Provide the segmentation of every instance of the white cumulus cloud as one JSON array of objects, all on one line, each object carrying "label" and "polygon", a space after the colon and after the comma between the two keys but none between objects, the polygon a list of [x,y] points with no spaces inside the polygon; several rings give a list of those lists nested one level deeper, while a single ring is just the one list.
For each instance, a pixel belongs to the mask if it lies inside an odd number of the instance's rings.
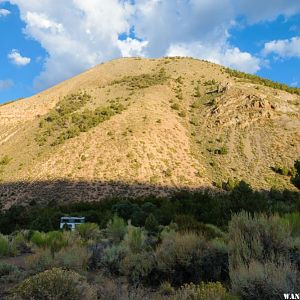
[{"label": "white cumulus cloud", "polygon": [[8,54],[8,57],[11,62],[12,63],[18,66],[25,66],[29,64],[31,60],[29,57],[22,56],[19,51],[20,50],[14,49]]},{"label": "white cumulus cloud", "polygon": [[105,0],[101,1],[95,0],[61,0],[58,5],[57,1],[47,0],[42,1],[30,0],[12,0],[11,3],[18,5],[20,9],[22,19],[26,24],[24,31],[26,35],[38,41],[48,54],[44,65],[44,69],[40,75],[35,79],[35,85],[38,90],[46,88],[72,76],[103,61],[122,56],[122,53],[118,43],[120,33],[129,32],[130,26],[127,19],[131,12],[131,6],[126,1],[110,0]]},{"label": "white cumulus cloud", "polygon": [[282,58],[299,57],[300,59],[300,37],[294,37],[290,39],[280,40],[276,40],[265,43],[263,51],[264,54],[275,54],[279,57]]},{"label": "white cumulus cloud", "polygon": [[37,29],[38,30],[42,30],[40,29],[47,31],[47,30],[51,33],[59,33],[63,31],[63,27],[62,24],[49,20],[46,15],[42,13],[40,14],[33,12],[28,11],[25,18],[27,22],[27,24],[30,24],[30,26]]},{"label": "white cumulus cloud", "polygon": [[144,51],[148,44],[148,42],[146,41],[140,41],[136,39],[128,38],[124,40],[118,40],[118,45],[121,51],[123,57],[146,56],[145,55]]},{"label": "white cumulus cloud", "polygon": [[169,0],[162,1],[148,0],[139,0],[137,3],[137,11],[135,15],[135,28],[138,35],[148,41],[148,47],[144,50],[148,56],[160,56],[164,55],[175,56],[188,56],[200,58],[235,68],[244,71],[254,73],[260,69],[260,60],[249,53],[240,51],[237,47],[231,46],[228,42],[229,35],[228,31],[234,25],[235,11],[231,0],[201,0],[203,1],[192,0],[188,3],[182,0],[177,1]]},{"label": "white cumulus cloud", "polygon": [[251,55],[250,53],[246,52],[241,52],[238,48],[227,45],[213,45],[208,47],[203,45],[199,43],[194,43],[190,44],[181,44],[173,45],[168,49],[167,56],[182,56],[197,57],[219,64],[226,66],[246,72],[253,73],[257,72],[260,68],[260,59]]},{"label": "white cumulus cloud", "polygon": [[[166,55],[177,55],[192,56],[205,59],[241,70],[254,73],[264,64],[261,58],[242,50],[229,43],[230,31],[237,23],[240,16],[244,17],[245,22],[251,24],[267,21],[271,21],[282,15],[286,18],[300,12],[300,0],[272,0],[272,4],[267,0],[139,0],[60,0],[59,2],[51,0],[10,0],[9,2],[18,6],[21,18],[25,23],[24,33],[29,37],[38,41],[47,53],[43,70],[35,80],[36,89],[44,89],[104,61],[123,56],[135,56],[158,57]],[[135,35],[128,36],[133,28]],[[124,36],[125,32],[126,39],[120,39],[120,35]]]},{"label": "white cumulus cloud", "polygon": [[9,10],[5,9],[0,9],[0,17],[4,17],[8,16],[11,12]]}]

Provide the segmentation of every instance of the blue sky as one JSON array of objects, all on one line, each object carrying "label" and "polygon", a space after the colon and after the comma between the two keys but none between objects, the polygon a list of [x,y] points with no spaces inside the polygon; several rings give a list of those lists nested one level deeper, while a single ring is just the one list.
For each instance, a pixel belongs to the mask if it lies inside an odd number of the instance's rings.
[{"label": "blue sky", "polygon": [[[247,51],[255,54],[259,56],[263,48],[265,43],[275,40],[288,40],[296,36],[300,36],[300,14],[297,14],[287,19],[282,16],[277,17],[277,19],[271,22],[263,22],[251,26],[237,27],[231,30],[230,42],[238,47],[243,51]],[[300,43],[299,46],[299,55],[284,59],[270,56],[264,57],[266,64],[257,73],[258,75],[277,81],[286,83],[286,84],[300,87]],[[242,19],[239,23],[243,24]]]},{"label": "blue sky", "polygon": [[[35,77],[41,72],[43,65],[43,59],[47,54],[47,53],[38,42],[25,36],[22,32],[22,29],[25,23],[20,20],[19,12],[17,6],[12,6],[8,4],[5,4],[0,7],[9,9],[11,13],[5,17],[0,17],[0,35],[3,39],[0,48],[0,80],[5,81],[11,81],[7,88],[0,89],[0,102],[21,97],[25,97],[34,93],[35,93],[32,83]],[[29,64],[25,66],[19,65],[19,66],[13,63],[9,60],[8,55],[13,49],[20,49],[21,53],[26,57],[30,57],[32,58]]]},{"label": "blue sky", "polygon": [[191,56],[208,60],[295,86],[300,86],[300,0],[273,0],[272,4],[265,0],[182,0],[100,0],[61,0],[58,7],[54,0],[18,0],[6,1],[0,0],[0,35],[2,39],[0,47],[0,103],[31,95],[79,73],[101,62],[120,57],[129,56],[159,57],[169,55]]}]

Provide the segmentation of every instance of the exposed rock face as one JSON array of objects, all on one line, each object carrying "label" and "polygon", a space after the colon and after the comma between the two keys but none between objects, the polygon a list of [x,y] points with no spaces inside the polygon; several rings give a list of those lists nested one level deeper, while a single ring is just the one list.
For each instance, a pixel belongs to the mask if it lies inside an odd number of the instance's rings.
[{"label": "exposed rock face", "polygon": [[223,93],[227,92],[231,87],[233,85],[229,82],[224,83],[226,84],[223,83],[222,85],[222,83],[218,85],[218,89],[217,92],[219,93]]}]

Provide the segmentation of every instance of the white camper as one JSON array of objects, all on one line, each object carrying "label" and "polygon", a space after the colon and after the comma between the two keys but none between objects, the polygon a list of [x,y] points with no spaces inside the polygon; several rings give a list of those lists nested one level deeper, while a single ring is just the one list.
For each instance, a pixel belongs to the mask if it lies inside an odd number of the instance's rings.
[{"label": "white camper", "polygon": [[67,228],[71,230],[75,230],[76,226],[77,225],[85,223],[85,217],[75,217],[69,216],[67,217],[61,217],[60,224],[60,229],[62,229]]}]

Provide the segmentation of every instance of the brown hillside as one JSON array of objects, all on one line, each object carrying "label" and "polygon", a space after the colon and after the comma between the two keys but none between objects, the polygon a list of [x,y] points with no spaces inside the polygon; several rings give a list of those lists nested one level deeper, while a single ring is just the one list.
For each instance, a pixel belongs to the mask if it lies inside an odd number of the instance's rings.
[{"label": "brown hillside", "polygon": [[[116,193],[120,195],[138,195],[154,192],[160,193],[182,187],[197,188],[211,186],[213,182],[225,182],[229,178],[244,179],[256,188],[293,188],[287,177],[275,173],[271,168],[277,165],[291,167],[300,154],[300,96],[287,92],[233,77],[221,66],[206,62],[187,58],[142,59],[132,58],[116,60],[101,65],[30,98],[17,101],[0,107],[0,160],[6,158],[0,166],[0,199],[6,206],[16,201],[28,201],[32,199],[30,183],[67,181],[74,183],[74,187],[79,189],[75,200],[89,200],[85,193],[86,186],[79,182],[101,182],[92,192],[92,198],[96,199]],[[132,187],[129,189],[118,189],[116,183]],[[26,183],[19,192],[20,181]]]}]

